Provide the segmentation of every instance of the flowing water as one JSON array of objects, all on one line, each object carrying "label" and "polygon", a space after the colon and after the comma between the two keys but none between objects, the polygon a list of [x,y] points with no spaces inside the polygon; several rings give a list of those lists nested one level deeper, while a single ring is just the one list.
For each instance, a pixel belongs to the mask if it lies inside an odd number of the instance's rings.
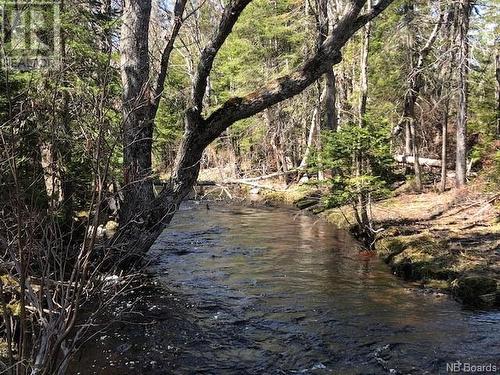
[{"label": "flowing water", "polygon": [[[349,235],[318,219],[287,210],[224,206],[214,206],[207,209],[205,204],[184,206],[151,251],[151,270],[159,283],[165,285],[188,306],[177,319],[185,338],[175,343],[175,356],[166,364],[154,362],[150,370],[132,370],[128,373],[223,374],[431,374],[446,373],[448,363],[459,361],[473,365],[495,365],[500,372],[500,311],[467,311],[450,298],[416,290],[390,273],[387,266],[376,258],[360,256],[356,244]],[[150,342],[161,342],[162,333],[157,326],[145,332],[152,338]],[[142,350],[152,350],[145,345]]]}]

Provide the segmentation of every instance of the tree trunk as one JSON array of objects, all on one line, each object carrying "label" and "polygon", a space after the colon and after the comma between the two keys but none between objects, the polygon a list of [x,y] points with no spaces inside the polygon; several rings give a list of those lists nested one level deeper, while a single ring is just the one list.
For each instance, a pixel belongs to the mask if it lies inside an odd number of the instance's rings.
[{"label": "tree trunk", "polygon": [[153,200],[154,196],[152,173],[152,150],[153,120],[151,116],[151,88],[149,82],[150,74],[148,37],[151,11],[151,0],[126,0],[123,13],[120,46],[122,73],[123,95],[123,163],[124,185],[124,199],[120,213],[120,224],[124,225],[131,222],[144,220],[143,216],[144,211]]},{"label": "tree trunk", "polygon": [[58,209],[64,200],[62,182],[61,174],[58,165],[54,144],[51,142],[43,142],[40,146],[41,164],[44,176],[44,180],[47,196],[49,200],[49,206],[53,209]]},{"label": "tree trunk", "polygon": [[[335,75],[333,69],[329,69],[325,74],[325,84],[324,99],[325,115],[321,122],[321,129],[326,129],[336,131],[337,127],[336,98],[336,88]],[[317,0],[318,15],[317,26],[318,38],[317,45],[318,50],[324,42],[329,32],[329,30],[333,28],[333,24],[332,20],[333,16],[331,6],[327,0]],[[320,104],[324,100],[320,99]],[[318,113],[322,113],[321,108]]]},{"label": "tree trunk", "polygon": [[339,123],[341,127],[343,124],[352,122],[353,110],[349,102],[349,98],[352,92],[352,79],[343,63],[341,67],[340,73],[337,75],[339,80],[338,100],[339,108]]},{"label": "tree trunk", "polygon": [[337,95],[336,84],[336,78],[333,69],[326,73],[326,96],[325,100],[326,114],[326,124],[325,128],[332,131],[336,132],[338,127],[338,120],[336,106],[336,99]]},{"label": "tree trunk", "polygon": [[[405,95],[404,102],[403,118],[405,123],[405,154],[409,155],[413,155],[414,162],[413,166],[415,179],[415,190],[420,193],[422,189],[422,183],[420,170],[420,166],[417,154],[417,150],[418,142],[415,127],[416,118],[415,117],[415,105],[418,98],[418,93],[420,89],[420,72],[418,72],[417,60],[418,58],[415,51],[416,33],[413,23],[415,8],[414,4],[410,3],[406,5],[407,35],[407,44],[408,64],[410,68],[408,75],[408,87]],[[406,173],[411,172],[407,167]]]},{"label": "tree trunk", "polygon": [[497,104],[496,111],[496,137],[500,139],[500,51],[498,51],[498,48],[500,48],[497,43],[497,53],[495,57],[496,82],[496,106]]},{"label": "tree trunk", "polygon": [[443,114],[442,125],[442,138],[441,161],[441,172],[440,191],[443,192],[446,190],[447,170],[447,155],[448,133],[448,119],[449,113],[448,104],[446,104],[445,109]]},{"label": "tree trunk", "polygon": [[409,120],[411,132],[412,145],[414,157],[414,162],[415,184],[415,189],[418,193],[422,191],[422,178],[421,167],[419,159],[419,146],[417,142],[417,136],[415,132],[415,118],[410,118]]},{"label": "tree trunk", "polygon": [[310,156],[314,141],[315,135],[317,128],[317,110],[318,112],[317,106],[313,111],[311,118],[311,124],[309,130],[306,147],[302,160],[299,166],[299,169],[306,169],[308,165],[308,161]]},{"label": "tree trunk", "polygon": [[466,182],[467,164],[466,160],[467,156],[466,140],[467,134],[468,112],[468,68],[469,49],[468,40],[469,22],[471,10],[471,4],[470,0],[460,0],[460,14],[459,37],[459,90],[458,119],[456,129],[456,186],[459,188],[465,186]]},{"label": "tree trunk", "polygon": [[444,39],[446,43],[445,47],[450,56],[447,62],[443,65],[441,73],[441,83],[438,87],[436,95],[438,100],[444,97],[442,117],[442,125],[441,170],[440,192],[446,191],[447,179],[448,140],[448,128],[450,103],[451,87],[450,83],[452,79],[454,62],[456,57],[456,52],[454,46],[457,30],[455,6],[453,3],[448,8],[444,22],[446,26],[444,34]]},{"label": "tree trunk", "polygon": [[[358,118],[359,127],[363,129],[366,125],[366,114],[368,94],[368,59],[370,43],[371,26],[371,22],[368,22],[365,26],[363,38],[363,45],[361,57],[360,95],[359,99]],[[359,216],[358,221],[361,230],[366,236],[369,242],[373,236],[371,232],[371,221],[368,213],[367,204],[369,199],[368,194],[364,191],[362,186],[360,186],[357,199],[357,211]],[[356,164],[356,176],[360,177],[365,174],[367,169],[365,157],[360,149],[355,156]],[[368,12],[372,9],[372,1],[368,0],[367,4]]]},{"label": "tree trunk", "polygon": [[[366,119],[365,119],[367,103],[368,95],[368,57],[370,45],[371,23],[372,22],[368,22],[365,27],[364,32],[363,41],[363,45],[361,59],[361,66],[360,89],[359,107],[358,109],[359,117],[358,121],[360,127],[364,127],[366,123]],[[372,6],[371,0],[367,1],[368,12]]]}]

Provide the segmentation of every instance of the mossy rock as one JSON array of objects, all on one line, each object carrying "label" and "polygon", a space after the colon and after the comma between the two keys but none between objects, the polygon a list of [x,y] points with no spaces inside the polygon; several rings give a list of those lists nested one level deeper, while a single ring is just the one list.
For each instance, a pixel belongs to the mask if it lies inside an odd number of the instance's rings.
[{"label": "mossy rock", "polygon": [[454,281],[452,285],[452,290],[454,295],[461,299],[464,303],[472,305],[496,304],[498,300],[497,281],[493,278],[482,276],[465,276]]}]

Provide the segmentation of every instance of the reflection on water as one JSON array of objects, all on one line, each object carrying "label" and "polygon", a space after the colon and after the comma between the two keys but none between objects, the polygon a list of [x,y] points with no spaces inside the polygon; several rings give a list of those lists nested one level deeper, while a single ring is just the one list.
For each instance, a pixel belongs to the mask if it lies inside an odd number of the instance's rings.
[{"label": "reflection on water", "polygon": [[152,269],[168,287],[188,299],[193,306],[184,318],[198,327],[199,337],[184,344],[175,363],[176,373],[315,373],[355,374],[390,373],[446,373],[446,363],[455,361],[500,364],[500,312],[467,312],[449,298],[413,292],[389,273],[386,266],[377,259],[360,257],[356,252],[356,244],[348,235],[317,219],[285,210],[216,206],[208,210],[204,206],[188,205],[180,211],[167,231],[160,237],[151,253]]}]

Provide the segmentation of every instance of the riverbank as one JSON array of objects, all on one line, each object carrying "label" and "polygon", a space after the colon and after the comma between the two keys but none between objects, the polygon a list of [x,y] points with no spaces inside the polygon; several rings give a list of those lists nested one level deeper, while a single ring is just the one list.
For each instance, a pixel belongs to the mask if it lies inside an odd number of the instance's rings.
[{"label": "riverbank", "polygon": [[[414,283],[425,290],[449,293],[465,304],[487,308],[500,307],[500,195],[496,193],[486,193],[478,181],[472,185],[462,190],[450,190],[444,193],[429,191],[419,194],[412,193],[403,187],[395,191],[393,197],[374,203],[371,207],[375,227],[380,231],[377,237],[376,252],[391,268],[396,275]],[[305,185],[294,185],[284,190],[259,189],[245,190],[251,200],[269,205],[287,205],[310,211],[341,228],[349,230],[353,229],[355,222],[352,210],[348,207],[329,209],[321,209],[321,191],[316,188]]]}]

